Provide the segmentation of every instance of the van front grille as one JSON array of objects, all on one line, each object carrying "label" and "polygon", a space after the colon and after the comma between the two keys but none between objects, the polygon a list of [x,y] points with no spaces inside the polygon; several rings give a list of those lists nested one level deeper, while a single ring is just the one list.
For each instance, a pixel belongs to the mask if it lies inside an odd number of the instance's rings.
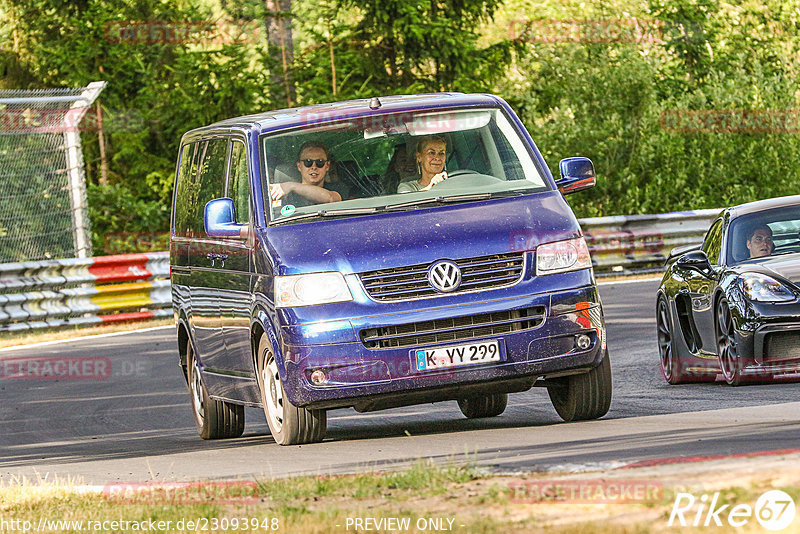
[{"label": "van front grille", "polygon": [[462,276],[458,289],[448,293],[440,293],[431,286],[427,277],[431,263],[421,264],[360,273],[359,277],[369,296],[374,300],[387,301],[408,300],[461,293],[471,291],[501,288],[515,284],[520,280],[524,272],[524,253],[507,253],[456,260],[453,260],[461,270]]},{"label": "van front grille", "polygon": [[360,339],[367,349],[384,349],[434,344],[443,342],[464,340],[499,335],[538,327],[542,325],[545,319],[545,306],[536,306],[531,308],[493,312],[467,316],[426,321],[360,330]]}]

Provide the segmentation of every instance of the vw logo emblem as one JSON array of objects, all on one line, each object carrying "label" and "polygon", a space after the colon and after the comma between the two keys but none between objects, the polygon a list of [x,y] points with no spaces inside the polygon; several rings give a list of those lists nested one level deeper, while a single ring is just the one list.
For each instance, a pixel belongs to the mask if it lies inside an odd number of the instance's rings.
[{"label": "vw logo emblem", "polygon": [[462,273],[458,265],[451,261],[445,260],[434,263],[430,268],[428,274],[428,280],[433,288],[440,292],[451,292],[458,288],[461,282]]}]

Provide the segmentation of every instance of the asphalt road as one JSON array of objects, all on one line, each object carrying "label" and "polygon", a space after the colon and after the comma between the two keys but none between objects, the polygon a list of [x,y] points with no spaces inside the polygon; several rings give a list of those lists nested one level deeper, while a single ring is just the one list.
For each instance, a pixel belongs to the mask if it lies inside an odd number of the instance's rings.
[{"label": "asphalt road", "polygon": [[454,401],[362,414],[347,408],[328,412],[328,437],[324,443],[280,448],[271,440],[262,411],[248,408],[245,435],[240,439],[211,442],[200,440],[192,423],[188,392],[178,367],[174,330],[169,328],[0,351],[0,364],[22,357],[98,358],[92,379],[51,381],[0,379],[0,481],[77,477],[90,485],[118,481],[277,476],[304,473],[335,473],[401,466],[427,457],[440,461],[471,462],[499,471],[568,470],[616,467],[638,461],[698,455],[724,455],[800,447],[800,384],[777,384],[732,388],[721,383],[668,386],[659,375],[655,340],[654,291],[658,284],[653,280],[602,284],[600,290],[605,307],[615,394],[609,414],[601,420],[566,424],[560,422],[543,387],[510,396],[507,411],[500,417],[477,421],[464,419]]}]

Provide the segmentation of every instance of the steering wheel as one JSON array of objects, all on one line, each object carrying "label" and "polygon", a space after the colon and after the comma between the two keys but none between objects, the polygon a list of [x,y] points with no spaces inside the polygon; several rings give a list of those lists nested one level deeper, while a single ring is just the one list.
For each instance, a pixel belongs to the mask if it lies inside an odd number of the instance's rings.
[{"label": "steering wheel", "polygon": [[[448,179],[441,181],[432,187],[444,190],[448,188],[469,190],[474,187],[483,187],[496,185],[499,182],[505,181],[493,176],[483,174],[471,169],[459,169],[448,173]],[[451,184],[444,186],[441,184]],[[452,182],[451,179],[457,179]]]},{"label": "steering wheel", "polygon": [[794,251],[798,251],[800,248],[800,240],[792,242],[784,243],[779,246],[773,246],[772,254],[779,252]]},{"label": "steering wheel", "polygon": [[475,171],[468,169],[460,169],[450,172],[448,172],[448,179],[455,177],[462,176],[468,174],[477,174],[476,171]]}]

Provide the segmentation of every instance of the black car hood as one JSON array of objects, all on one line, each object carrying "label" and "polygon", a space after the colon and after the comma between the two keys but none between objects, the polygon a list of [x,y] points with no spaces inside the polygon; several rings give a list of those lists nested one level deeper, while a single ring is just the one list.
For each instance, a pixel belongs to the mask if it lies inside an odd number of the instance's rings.
[{"label": "black car hood", "polygon": [[758,260],[751,260],[740,264],[736,270],[740,272],[757,272],[773,276],[777,276],[789,281],[796,285],[800,286],[800,253],[793,253],[776,256],[773,256]]}]

